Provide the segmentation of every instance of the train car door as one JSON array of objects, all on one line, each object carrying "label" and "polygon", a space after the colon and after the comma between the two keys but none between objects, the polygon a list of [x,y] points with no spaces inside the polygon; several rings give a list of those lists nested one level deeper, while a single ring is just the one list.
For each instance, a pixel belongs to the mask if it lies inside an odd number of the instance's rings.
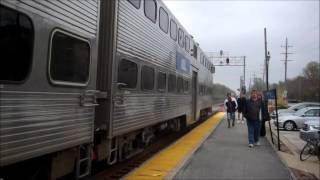
[{"label": "train car door", "polygon": [[112,99],[109,97],[112,97],[112,79],[114,74],[114,70],[113,68],[114,64],[115,48],[115,38],[114,31],[116,24],[116,7],[117,1],[100,1],[100,13],[99,36],[98,61],[97,72],[97,90],[101,92],[98,98],[98,103],[100,105],[96,107],[96,112],[94,127],[95,129],[94,133],[95,145],[95,160],[100,161],[107,158],[110,147],[108,137],[109,139],[112,108]]},{"label": "train car door", "polygon": [[197,107],[197,72],[193,71],[192,74],[192,117],[194,121],[196,121]]}]

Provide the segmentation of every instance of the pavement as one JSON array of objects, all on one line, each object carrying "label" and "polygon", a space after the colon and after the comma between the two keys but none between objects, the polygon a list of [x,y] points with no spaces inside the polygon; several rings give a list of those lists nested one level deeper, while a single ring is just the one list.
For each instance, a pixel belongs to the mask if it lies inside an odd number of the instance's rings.
[{"label": "pavement", "polygon": [[[300,153],[306,142],[299,138],[299,131],[289,131],[281,130],[279,131],[280,139],[280,151],[278,151],[277,142],[277,136],[276,127],[271,122],[271,127],[274,141],[275,145],[273,146],[278,155],[283,162],[289,169],[295,180],[296,179],[320,179],[320,162],[315,155],[311,157],[305,161],[300,161]],[[272,144],[268,123],[266,123],[267,133],[266,138],[267,136],[268,141]]]},{"label": "pavement", "polygon": [[173,177],[177,172],[190,158],[198,148],[207,138],[211,133],[217,126],[226,113],[219,112],[214,115],[193,129],[181,138],[157,154],[137,168],[131,172],[125,177],[122,179],[130,179],[134,180],[139,179],[139,180],[144,179],[148,180],[157,179],[155,180],[164,179],[173,179]]},{"label": "pavement", "polygon": [[247,124],[237,124],[232,128],[227,128],[227,123],[225,117],[214,131],[208,137],[198,149],[182,167],[174,177],[173,179],[292,179],[291,174],[288,168],[280,159],[276,152],[266,138],[261,138],[260,141],[261,145],[253,148],[248,148],[247,131]]}]

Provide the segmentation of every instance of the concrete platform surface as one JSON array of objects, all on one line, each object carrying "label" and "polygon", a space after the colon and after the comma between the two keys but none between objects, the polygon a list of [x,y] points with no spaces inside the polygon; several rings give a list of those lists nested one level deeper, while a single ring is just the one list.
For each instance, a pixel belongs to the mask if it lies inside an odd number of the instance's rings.
[{"label": "concrete platform surface", "polygon": [[190,159],[180,170],[173,179],[250,179],[292,179],[292,178],[288,169],[282,162],[279,157],[265,138],[261,138],[260,141],[261,145],[253,148],[248,148],[247,131],[247,124],[237,124],[232,128],[227,128],[227,123],[225,118],[215,130],[200,147]]},{"label": "concrete platform surface", "polygon": [[195,151],[217,126],[218,124],[224,116],[225,113],[219,112],[205,121],[191,131],[165,149],[160,152],[127,175],[122,179],[135,180],[140,180],[144,179],[148,180],[155,179],[172,179],[180,167],[192,156]]}]

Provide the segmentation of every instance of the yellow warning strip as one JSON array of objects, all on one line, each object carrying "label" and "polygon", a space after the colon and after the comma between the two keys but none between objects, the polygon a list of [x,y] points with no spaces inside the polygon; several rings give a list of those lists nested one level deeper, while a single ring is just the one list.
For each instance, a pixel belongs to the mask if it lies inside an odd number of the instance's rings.
[{"label": "yellow warning strip", "polygon": [[165,179],[172,175],[176,169],[181,166],[184,161],[189,158],[189,157],[211,133],[222,118],[225,113],[219,112],[188,133],[170,146],[156,155],[151,159],[146,162],[123,179],[131,180],[152,179]]}]

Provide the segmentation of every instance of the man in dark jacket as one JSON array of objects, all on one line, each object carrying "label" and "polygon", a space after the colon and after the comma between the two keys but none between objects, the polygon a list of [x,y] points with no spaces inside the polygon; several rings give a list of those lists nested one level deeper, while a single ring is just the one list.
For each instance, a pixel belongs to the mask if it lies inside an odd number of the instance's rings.
[{"label": "man in dark jacket", "polygon": [[253,147],[255,145],[260,145],[259,141],[260,131],[261,121],[265,118],[267,111],[264,105],[263,104],[261,99],[258,99],[258,93],[256,90],[252,90],[251,93],[250,99],[246,101],[244,111],[244,116],[247,120],[248,131],[248,135],[249,147]]},{"label": "man in dark jacket", "polygon": [[[244,94],[242,93],[244,92],[241,92],[237,100],[238,108],[238,121],[236,122],[241,123],[239,122],[244,123],[243,114],[243,110],[245,105],[246,99]],[[240,117],[241,115],[241,119]]]},{"label": "man in dark jacket", "polygon": [[227,93],[227,97],[224,103],[225,110],[227,111],[228,128],[230,128],[230,124],[232,119],[232,125],[234,128],[235,118],[235,111],[236,111],[238,106],[237,103],[236,99],[235,98],[231,96],[231,93]]}]

